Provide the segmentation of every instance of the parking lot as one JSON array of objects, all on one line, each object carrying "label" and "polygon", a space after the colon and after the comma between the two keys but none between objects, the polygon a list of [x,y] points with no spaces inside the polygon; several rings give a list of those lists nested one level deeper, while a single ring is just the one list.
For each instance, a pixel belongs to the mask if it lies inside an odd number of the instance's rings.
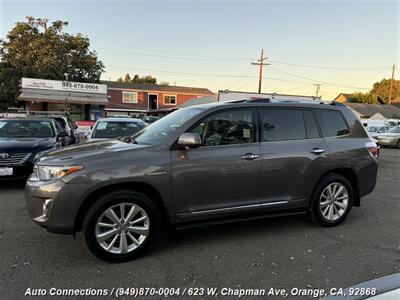
[{"label": "parking lot", "polygon": [[400,271],[400,149],[381,149],[379,176],[375,191],[363,199],[361,207],[353,209],[345,223],[335,228],[324,228],[316,226],[304,216],[285,217],[233,224],[199,228],[174,232],[152,252],[135,261],[119,264],[110,264],[96,259],[85,247],[80,234],[74,239],[70,236],[59,235],[47,233],[30,220],[25,207],[22,184],[0,182],[0,214],[1,278],[1,299],[22,299],[26,288],[82,288],[175,287],[288,288],[318,288],[347,287],[360,282]]}]

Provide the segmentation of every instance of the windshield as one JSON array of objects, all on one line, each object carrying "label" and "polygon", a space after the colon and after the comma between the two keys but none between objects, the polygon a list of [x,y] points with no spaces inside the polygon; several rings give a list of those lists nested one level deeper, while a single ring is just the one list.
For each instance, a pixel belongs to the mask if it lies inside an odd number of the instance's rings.
[{"label": "windshield", "polygon": [[376,132],[380,129],[378,127],[370,126],[369,126],[365,129],[369,132]]},{"label": "windshield", "polygon": [[94,128],[92,136],[94,138],[114,138],[126,136],[130,136],[138,132],[144,128],[144,123],[131,122],[109,121],[99,121]]},{"label": "windshield", "polygon": [[400,133],[400,126],[396,127],[395,127],[389,130],[390,133]]},{"label": "windshield", "polygon": [[42,138],[53,137],[55,136],[54,132],[53,127],[50,121],[30,120],[0,120],[0,138]]},{"label": "windshield", "polygon": [[187,121],[206,109],[207,108],[201,107],[189,107],[187,108],[180,109],[168,115],[153,123],[137,134],[134,138],[138,144],[143,144],[154,145],[160,143],[161,140],[173,132],[183,124]]}]

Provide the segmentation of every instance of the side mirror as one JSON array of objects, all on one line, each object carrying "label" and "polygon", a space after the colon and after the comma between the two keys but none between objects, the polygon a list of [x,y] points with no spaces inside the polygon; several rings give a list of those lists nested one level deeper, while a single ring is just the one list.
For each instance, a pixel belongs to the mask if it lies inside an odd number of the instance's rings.
[{"label": "side mirror", "polygon": [[202,143],[200,135],[196,133],[184,133],[180,135],[180,136],[177,144],[186,148],[192,148],[199,147]]}]

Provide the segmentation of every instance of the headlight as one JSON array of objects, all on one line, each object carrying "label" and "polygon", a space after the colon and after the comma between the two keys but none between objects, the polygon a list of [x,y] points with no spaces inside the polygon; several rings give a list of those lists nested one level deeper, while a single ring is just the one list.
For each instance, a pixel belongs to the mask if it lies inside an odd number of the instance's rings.
[{"label": "headlight", "polygon": [[48,181],[61,178],[66,175],[69,174],[73,173],[82,169],[83,169],[83,166],[41,166],[36,165],[34,169],[34,173],[31,177],[31,180]]}]

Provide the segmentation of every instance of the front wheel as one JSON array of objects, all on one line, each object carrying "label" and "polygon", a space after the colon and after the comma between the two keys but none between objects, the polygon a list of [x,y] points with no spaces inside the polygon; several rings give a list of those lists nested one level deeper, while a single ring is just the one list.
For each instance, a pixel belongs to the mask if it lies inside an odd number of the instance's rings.
[{"label": "front wheel", "polygon": [[316,188],[313,196],[310,211],[312,218],[317,224],[328,227],[337,225],[343,222],[350,211],[353,203],[353,188],[349,181],[344,177],[338,174],[329,174],[321,179]]},{"label": "front wheel", "polygon": [[159,227],[159,216],[157,208],[147,196],[141,193],[132,191],[116,191],[108,194],[100,198],[94,206],[89,211],[85,219],[83,227],[84,237],[85,242],[89,250],[95,255],[101,259],[111,262],[121,262],[133,259],[144,253],[150,246],[157,234]]}]

